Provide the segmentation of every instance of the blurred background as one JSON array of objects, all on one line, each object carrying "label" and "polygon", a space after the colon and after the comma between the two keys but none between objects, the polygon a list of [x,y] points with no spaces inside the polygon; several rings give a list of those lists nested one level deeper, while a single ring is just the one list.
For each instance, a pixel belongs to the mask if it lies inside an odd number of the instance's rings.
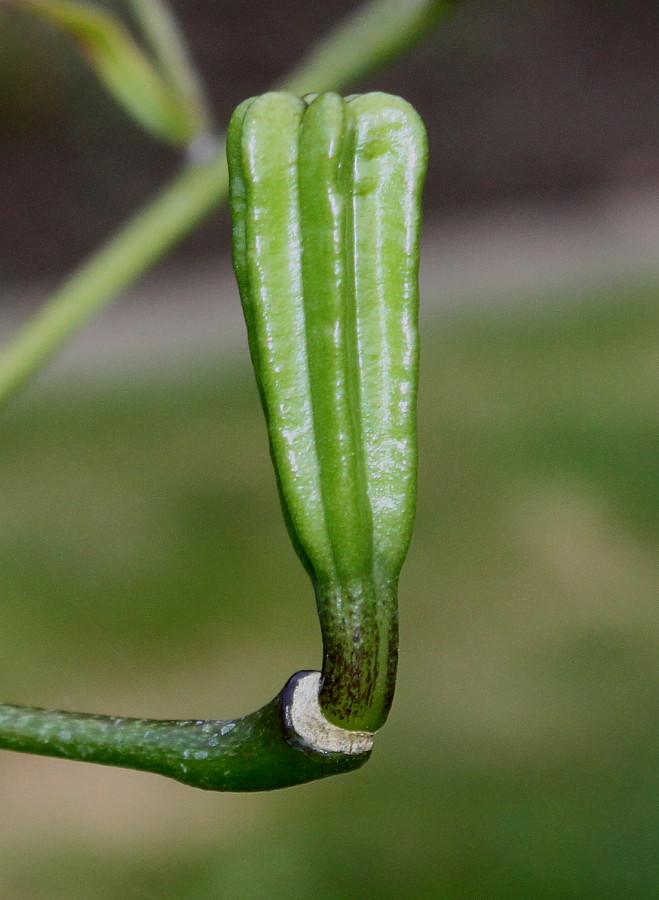
[{"label": "blurred background", "polygon": [[[413,102],[427,122],[431,142],[422,273],[423,350],[419,512],[415,536],[401,583],[402,652],[397,701],[368,766],[356,774],[272,794],[208,795],[155,776],[1,752],[0,757],[0,894],[9,900],[279,898],[505,898],[509,900],[655,900],[659,881],[659,666],[657,662],[659,557],[659,6],[650,0],[470,0],[407,57],[353,88],[397,92]],[[161,718],[241,715],[268,701],[294,670],[319,666],[320,644],[310,588],[284,533],[230,265],[228,216],[220,210],[127,296],[85,330],[4,414],[0,451],[0,698],[8,702]],[[0,7],[0,337],[4,340],[59,280],[177,170],[178,156],[142,134],[109,99],[64,40],[23,13]],[[268,88],[338,19],[357,6],[352,0],[230,3],[173,2],[222,124],[239,100]]]}]

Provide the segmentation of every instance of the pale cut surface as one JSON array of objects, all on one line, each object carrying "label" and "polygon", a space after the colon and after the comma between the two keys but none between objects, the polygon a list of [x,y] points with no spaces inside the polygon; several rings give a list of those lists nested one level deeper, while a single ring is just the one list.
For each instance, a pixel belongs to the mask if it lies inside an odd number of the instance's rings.
[{"label": "pale cut surface", "polygon": [[373,733],[365,731],[351,731],[338,727],[327,720],[320,709],[318,698],[321,677],[320,672],[311,672],[299,679],[295,687],[290,710],[291,722],[296,733],[307,743],[320,751],[347,754],[362,754],[371,751],[373,743]]}]

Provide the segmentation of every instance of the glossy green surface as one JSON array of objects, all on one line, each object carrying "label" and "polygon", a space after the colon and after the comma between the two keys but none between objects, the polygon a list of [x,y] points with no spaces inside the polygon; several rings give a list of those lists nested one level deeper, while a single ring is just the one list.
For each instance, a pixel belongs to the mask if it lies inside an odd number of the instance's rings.
[{"label": "glossy green surface", "polygon": [[295,545],[315,585],[324,643],[322,706],[329,719],[346,728],[376,730],[384,723],[393,694],[397,648],[396,582],[408,546],[414,515],[416,484],[416,399],[418,368],[417,287],[420,196],[427,156],[425,130],[416,112],[402,99],[378,92],[344,99],[333,93],[311,95],[306,103],[289,94],[273,92],[242,103],[231,120],[228,137],[235,268],[285,516]]}]

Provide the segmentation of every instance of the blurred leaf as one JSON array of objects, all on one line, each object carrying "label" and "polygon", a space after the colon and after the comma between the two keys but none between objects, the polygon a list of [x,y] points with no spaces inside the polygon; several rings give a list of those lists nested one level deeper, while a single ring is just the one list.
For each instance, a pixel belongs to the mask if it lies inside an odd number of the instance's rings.
[{"label": "blurred leaf", "polygon": [[110,93],[142,127],[157,137],[171,144],[184,145],[193,137],[196,129],[196,116],[160,75],[120,21],[111,14],[94,5],[70,0],[15,0],[15,5],[31,12],[54,25],[72,39]]}]

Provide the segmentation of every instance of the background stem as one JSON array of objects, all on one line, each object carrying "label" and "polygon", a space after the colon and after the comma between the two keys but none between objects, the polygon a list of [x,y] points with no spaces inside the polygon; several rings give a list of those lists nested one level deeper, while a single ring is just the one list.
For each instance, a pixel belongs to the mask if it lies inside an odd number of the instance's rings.
[{"label": "background stem", "polygon": [[212,120],[204,83],[191,58],[184,35],[170,6],[165,0],[129,0],[133,16],[149,45],[161,74],[193,113],[198,124],[198,135],[210,134]]},{"label": "background stem", "polygon": [[164,190],[103,246],[49,298],[7,346],[0,357],[0,406],[7,402],[55,353],[70,336],[93,315],[130,285],[214,208],[227,191],[228,176],[223,147],[205,164],[187,168],[180,172]]},{"label": "background stem", "polygon": [[300,95],[331,90],[337,91],[380,68],[416,44],[457,4],[460,0],[371,0],[363,4],[317,43],[306,58],[276,88]]}]

